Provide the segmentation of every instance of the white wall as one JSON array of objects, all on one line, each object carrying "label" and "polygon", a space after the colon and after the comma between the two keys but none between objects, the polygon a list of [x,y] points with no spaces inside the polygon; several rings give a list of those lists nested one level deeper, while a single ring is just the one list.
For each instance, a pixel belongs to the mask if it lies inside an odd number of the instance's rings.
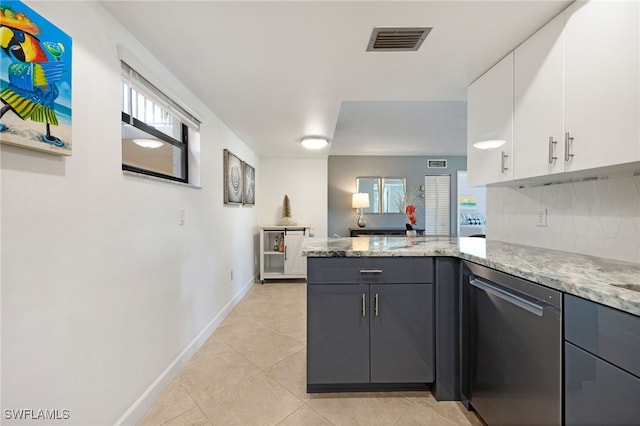
[{"label": "white wall", "polygon": [[[488,217],[487,222],[487,238],[499,240],[628,261],[640,262],[640,176],[626,176],[594,181],[587,181],[519,189],[488,187],[487,192]],[[548,213],[548,227],[536,226],[536,208],[546,208]]]},{"label": "white wall", "polygon": [[256,176],[257,188],[256,201],[259,205],[259,219],[260,225],[271,225],[278,224],[282,216],[282,207],[284,196],[288,194],[293,218],[299,225],[311,225],[311,234],[316,237],[327,237],[327,159],[291,159],[263,158],[260,170],[256,170]]},{"label": "white wall", "polygon": [[[224,207],[222,191],[222,149],[228,148],[260,170],[260,161],[246,145],[142,47],[96,2],[30,2],[26,3],[73,37],[73,156],[59,157],[3,145],[1,151],[2,379],[2,408],[68,409],[71,417],[55,424],[100,425],[135,422],[178,369],[221,320],[234,301],[254,282],[254,244],[258,221],[256,208]],[[124,175],[121,170],[120,115],[120,66],[116,46],[120,42],[153,72],[148,77],[161,88],[166,88],[201,116],[201,189]],[[178,226],[179,212],[183,207],[186,211],[186,225]],[[231,268],[236,279],[230,280]]]}]

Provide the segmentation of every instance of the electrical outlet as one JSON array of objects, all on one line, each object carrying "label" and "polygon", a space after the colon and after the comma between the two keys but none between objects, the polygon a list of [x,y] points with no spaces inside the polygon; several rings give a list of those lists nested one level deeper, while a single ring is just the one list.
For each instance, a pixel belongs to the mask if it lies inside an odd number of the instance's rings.
[{"label": "electrical outlet", "polygon": [[179,211],[179,225],[183,225],[185,224],[185,220],[186,216],[185,209],[183,208],[182,207]]},{"label": "electrical outlet", "polygon": [[536,209],[536,226],[541,227],[546,227],[547,225],[547,209],[545,208],[540,208]]}]

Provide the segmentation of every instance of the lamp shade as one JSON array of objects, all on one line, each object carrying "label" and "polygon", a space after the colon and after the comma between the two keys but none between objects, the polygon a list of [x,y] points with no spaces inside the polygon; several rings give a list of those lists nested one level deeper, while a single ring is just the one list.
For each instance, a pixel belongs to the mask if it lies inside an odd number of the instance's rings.
[{"label": "lamp shade", "polygon": [[367,208],[370,206],[369,201],[369,194],[367,193],[354,193],[352,196],[352,208]]}]

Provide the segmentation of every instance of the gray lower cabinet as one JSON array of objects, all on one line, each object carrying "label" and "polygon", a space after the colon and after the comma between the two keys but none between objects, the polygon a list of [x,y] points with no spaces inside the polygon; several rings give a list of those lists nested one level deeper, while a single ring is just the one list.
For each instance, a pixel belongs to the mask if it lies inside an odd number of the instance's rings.
[{"label": "gray lower cabinet", "polygon": [[307,285],[307,303],[307,382],[313,384],[358,383],[369,383],[369,317],[362,313],[362,294],[368,294],[368,284],[346,284],[342,285],[328,284],[326,285]]},{"label": "gray lower cabinet", "polygon": [[565,425],[640,425],[640,355],[640,318],[575,296],[565,294]]},{"label": "gray lower cabinet", "polygon": [[307,379],[308,391],[318,391],[317,385],[353,385],[355,390],[360,385],[428,384],[434,381],[434,364],[433,263],[432,259],[398,258],[370,260],[360,259],[310,258],[308,262],[307,310]]}]

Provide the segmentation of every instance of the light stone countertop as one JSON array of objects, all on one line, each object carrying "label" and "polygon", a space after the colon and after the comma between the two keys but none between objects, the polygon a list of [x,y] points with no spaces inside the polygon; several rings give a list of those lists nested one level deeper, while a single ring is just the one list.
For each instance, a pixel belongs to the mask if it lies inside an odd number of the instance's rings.
[{"label": "light stone countertop", "polygon": [[367,237],[361,236],[352,238],[308,238],[303,242],[302,255],[309,257],[363,257],[436,256],[455,257],[473,262],[571,294],[640,316],[640,263],[621,261],[561,251],[475,238],[376,236]]}]

